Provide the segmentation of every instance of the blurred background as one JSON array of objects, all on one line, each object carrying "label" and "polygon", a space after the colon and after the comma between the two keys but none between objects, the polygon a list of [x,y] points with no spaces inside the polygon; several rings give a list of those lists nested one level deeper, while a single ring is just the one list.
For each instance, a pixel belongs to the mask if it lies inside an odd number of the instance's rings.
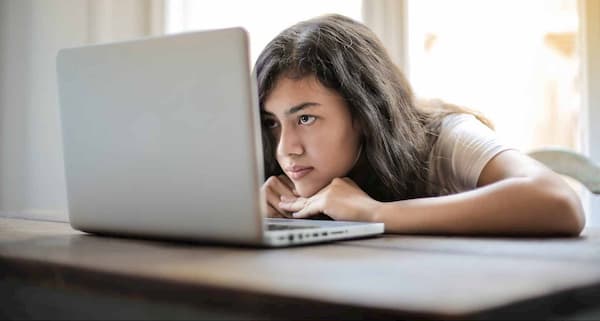
[{"label": "blurred background", "polygon": [[[439,98],[480,111],[493,122],[502,141],[525,152],[544,146],[561,146],[587,154],[600,163],[600,119],[600,0],[594,0],[308,0],[298,1],[268,0],[0,0],[0,216],[64,221],[68,219],[55,69],[56,52],[61,48],[208,29],[242,26],[249,30],[251,41],[251,58],[253,62],[267,42],[285,28],[298,21],[327,13],[340,13],[365,23],[379,35],[395,61],[407,75],[417,95],[430,98]],[[583,196],[590,225],[600,225],[600,201],[587,193],[575,183],[571,183]]]}]

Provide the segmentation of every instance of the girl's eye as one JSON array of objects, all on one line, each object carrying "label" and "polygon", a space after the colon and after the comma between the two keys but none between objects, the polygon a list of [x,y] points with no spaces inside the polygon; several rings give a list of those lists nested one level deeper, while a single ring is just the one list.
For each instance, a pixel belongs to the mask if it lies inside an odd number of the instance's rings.
[{"label": "girl's eye", "polygon": [[315,116],[305,115],[301,115],[299,118],[299,124],[305,125],[309,125],[313,123],[316,119],[316,117]]},{"label": "girl's eye", "polygon": [[271,129],[276,128],[278,127],[278,123],[274,119],[270,119],[266,118],[268,119],[263,120],[263,124],[267,129]]}]

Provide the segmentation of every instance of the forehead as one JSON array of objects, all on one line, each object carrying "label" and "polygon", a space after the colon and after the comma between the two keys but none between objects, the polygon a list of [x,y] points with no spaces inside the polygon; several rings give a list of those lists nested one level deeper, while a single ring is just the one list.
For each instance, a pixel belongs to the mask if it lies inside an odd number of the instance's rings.
[{"label": "forehead", "polygon": [[313,102],[329,107],[325,109],[332,110],[329,106],[347,109],[346,103],[341,95],[337,92],[324,86],[313,76],[308,76],[298,79],[294,79],[287,77],[282,77],[278,79],[270,93],[264,101],[264,111],[275,114],[282,114],[294,106],[307,102]]}]

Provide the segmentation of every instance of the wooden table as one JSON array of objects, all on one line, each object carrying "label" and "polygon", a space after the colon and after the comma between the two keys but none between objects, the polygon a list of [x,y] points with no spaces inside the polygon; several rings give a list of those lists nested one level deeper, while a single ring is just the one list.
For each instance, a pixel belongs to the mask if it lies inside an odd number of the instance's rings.
[{"label": "wooden table", "polygon": [[600,229],[586,229],[580,238],[483,238],[385,235],[375,238],[282,249],[259,249],[107,237],[85,234],[71,229],[69,224],[0,218],[0,318],[18,318],[59,317],[96,319],[133,318],[158,319],[388,319],[408,318],[429,319],[549,318],[565,319],[583,315],[598,317],[600,309]]}]

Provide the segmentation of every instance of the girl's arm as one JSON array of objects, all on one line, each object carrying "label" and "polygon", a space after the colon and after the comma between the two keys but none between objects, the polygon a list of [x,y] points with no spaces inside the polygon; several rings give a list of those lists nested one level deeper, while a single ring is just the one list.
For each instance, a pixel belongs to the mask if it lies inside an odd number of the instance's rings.
[{"label": "girl's arm", "polygon": [[385,223],[386,232],[399,233],[432,234],[485,234],[534,235],[565,235],[574,236],[579,235],[585,224],[585,218],[581,203],[577,195],[560,176],[534,160],[516,151],[507,150],[494,157],[484,168],[479,178],[478,189],[453,195],[384,203],[377,202],[370,205],[371,214],[366,213],[364,218]]}]

